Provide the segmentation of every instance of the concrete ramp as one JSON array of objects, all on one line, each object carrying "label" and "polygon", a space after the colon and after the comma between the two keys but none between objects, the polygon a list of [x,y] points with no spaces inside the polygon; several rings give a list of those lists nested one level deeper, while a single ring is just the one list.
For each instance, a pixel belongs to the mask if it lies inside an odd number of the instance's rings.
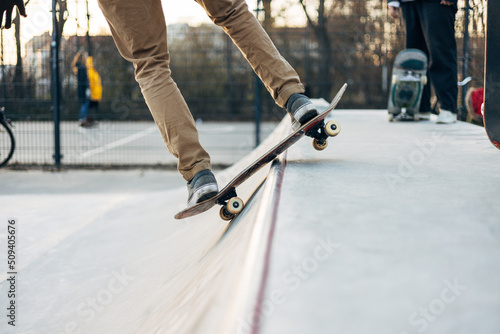
[{"label": "concrete ramp", "polygon": [[[23,191],[23,173],[13,181],[0,178],[0,296],[0,333],[107,333],[256,334],[287,333],[412,334],[417,333],[500,334],[500,224],[500,173],[500,152],[490,144],[482,128],[469,124],[438,125],[433,122],[410,122],[388,123],[385,111],[335,111],[332,116],[342,124],[342,133],[322,152],[313,151],[310,140],[303,139],[291,148],[283,159],[263,169],[238,189],[239,194],[247,203],[247,209],[229,225],[220,220],[216,209],[183,221],[175,221],[173,215],[185,206],[186,191],[184,187],[171,190],[141,190],[140,185],[146,180],[120,180],[135,185],[133,189],[106,192],[80,182],[78,190],[72,190],[64,173],[44,175],[67,190],[54,192],[35,184],[29,187],[36,192]],[[6,271],[6,225],[9,218],[15,218],[18,226],[18,258],[16,287],[16,328],[6,322],[9,283]],[[262,146],[236,165],[216,175],[222,186],[289,130],[289,120],[285,119]],[[101,179],[99,183],[119,182]]]},{"label": "concrete ramp", "polygon": [[[263,294],[264,267],[268,253],[270,231],[277,207],[276,186],[281,180],[282,166],[278,161],[270,173],[271,165],[265,167],[238,189],[238,195],[247,202],[247,209],[229,225],[220,219],[216,208],[204,214],[180,221],[174,220],[173,215],[185,206],[186,191],[184,187],[169,191],[108,193],[53,194],[42,190],[36,194],[20,194],[1,197],[1,221],[6,223],[9,218],[15,218],[18,226],[18,262],[16,282],[16,327],[10,326],[3,319],[0,323],[0,333],[231,333],[239,326],[247,332],[259,297]],[[289,120],[285,120],[262,146],[237,164],[216,176],[222,186],[289,131]],[[0,285],[1,309],[6,310],[8,302],[5,297],[9,288],[8,276],[2,267]],[[0,234],[2,249],[6,248],[6,234],[3,228]],[[6,252],[2,251],[0,257],[3,266],[6,262]]]},{"label": "concrete ramp", "polygon": [[447,125],[437,124],[433,121],[388,123],[386,111],[364,111],[347,110],[333,112],[333,117],[341,123],[343,132],[322,152],[312,151],[310,141],[304,139],[289,149],[273,246],[270,275],[264,302],[262,334],[284,333],[415,334],[419,333],[438,334],[500,333],[500,152],[488,140],[484,128],[463,122]]}]

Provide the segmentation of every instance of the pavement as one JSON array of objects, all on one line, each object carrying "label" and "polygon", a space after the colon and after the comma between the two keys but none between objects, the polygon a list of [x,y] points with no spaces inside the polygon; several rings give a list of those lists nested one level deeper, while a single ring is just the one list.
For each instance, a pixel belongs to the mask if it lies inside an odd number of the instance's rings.
[{"label": "pavement", "polygon": [[[333,117],[342,124],[342,134],[329,140],[329,147],[323,152],[314,151],[307,137],[293,146],[274,166],[268,166],[237,190],[248,206],[231,224],[219,220],[217,209],[179,222],[172,216],[184,206],[186,194],[184,182],[175,172],[146,170],[41,172],[33,171],[0,171],[0,257],[1,333],[348,333],[500,333],[500,284],[500,209],[497,204],[500,193],[500,152],[490,144],[482,128],[469,124],[436,125],[433,121],[388,123],[386,112],[375,111],[335,111]],[[228,169],[216,173],[221,185],[289,131],[285,119],[264,145]],[[9,224],[16,227],[16,274],[7,274]],[[15,327],[8,324],[12,310],[6,310],[14,300]],[[13,288],[16,296],[8,296]]]},{"label": "pavement", "polygon": [[500,333],[500,265],[500,207],[497,202],[500,195],[500,153],[487,139],[483,128],[465,123],[442,125],[431,122],[410,122],[388,123],[385,111],[335,112],[334,117],[343,125],[341,134],[330,141],[330,146],[323,152],[311,151],[309,140],[303,140],[289,150],[275,232],[266,302],[262,314],[265,319],[261,333],[416,333]]},{"label": "pavement", "polygon": [[[77,122],[63,121],[60,126],[62,163],[68,166],[90,166],[94,165],[105,166],[146,166],[151,165],[176,166],[177,162],[176,158],[169,154],[154,122],[150,121],[122,122],[100,121],[96,127],[88,128],[81,128]],[[255,146],[255,123],[205,122],[198,120],[197,125],[201,144],[210,152],[213,165],[228,166],[235,163],[250,153]],[[10,164],[17,163],[22,165],[31,164],[39,165],[44,164],[51,165],[54,161],[53,157],[54,151],[53,123],[42,121],[20,121],[14,123],[13,130],[16,142],[16,148]],[[262,122],[260,129],[260,138],[267,138],[279,122]]]}]

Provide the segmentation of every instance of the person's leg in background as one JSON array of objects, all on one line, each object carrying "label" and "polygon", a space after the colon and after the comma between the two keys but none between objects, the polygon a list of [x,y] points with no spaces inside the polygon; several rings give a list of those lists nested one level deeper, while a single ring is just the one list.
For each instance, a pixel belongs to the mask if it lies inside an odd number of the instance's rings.
[{"label": "person's leg in background", "polygon": [[435,93],[439,101],[440,107],[440,118],[438,118],[438,122],[443,119],[443,123],[456,122],[458,89],[457,62],[457,49],[455,35],[455,20],[456,6],[451,6],[443,5],[438,2],[428,2],[422,1],[422,15],[423,19],[422,24],[423,30],[430,52],[429,72],[433,85]]},{"label": "person's leg in background", "polygon": [[89,100],[85,99],[86,100],[81,101],[81,105],[80,109],[79,120],[80,126],[81,126],[85,127],[86,125],[88,112],[89,106]]}]

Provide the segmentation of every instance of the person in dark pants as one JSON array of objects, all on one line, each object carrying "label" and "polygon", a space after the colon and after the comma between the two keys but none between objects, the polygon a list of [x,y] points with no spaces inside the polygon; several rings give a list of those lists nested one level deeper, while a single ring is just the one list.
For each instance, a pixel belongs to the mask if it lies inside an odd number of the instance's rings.
[{"label": "person in dark pants", "polygon": [[455,35],[455,15],[457,11],[457,0],[388,0],[389,15],[393,18],[398,18],[401,10],[406,30],[406,48],[414,48],[422,50],[428,57],[429,61],[428,78],[430,79],[424,89],[420,109],[420,117],[429,119],[431,107],[430,99],[431,95],[431,83],[440,104],[440,110],[437,122],[443,124],[454,123],[457,119],[457,98],[458,92],[457,79],[457,49]]},{"label": "person in dark pants", "polygon": [[79,122],[80,126],[89,128],[90,124],[87,116],[89,107],[90,99],[90,95],[89,82],[86,65],[87,57],[86,53],[79,51],[73,60],[71,66],[73,70],[77,77],[77,94],[80,105]]}]

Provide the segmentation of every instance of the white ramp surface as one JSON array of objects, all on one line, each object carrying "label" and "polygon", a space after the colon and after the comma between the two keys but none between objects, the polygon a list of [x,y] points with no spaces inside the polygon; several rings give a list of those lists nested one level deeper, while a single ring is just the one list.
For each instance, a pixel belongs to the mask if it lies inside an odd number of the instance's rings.
[{"label": "white ramp surface", "polygon": [[[166,191],[161,184],[173,182],[171,178],[135,171],[122,174],[96,174],[78,182],[72,179],[73,173],[0,172],[0,310],[0,333],[56,334],[63,333],[286,334],[375,333],[500,334],[500,209],[497,202],[500,195],[500,152],[490,144],[482,128],[468,124],[438,125],[432,122],[388,123],[384,111],[334,111],[333,117],[341,123],[342,131],[323,152],[314,151],[308,138],[302,139],[288,151],[284,173],[279,163],[263,169],[239,188],[238,193],[247,203],[246,210],[229,225],[219,219],[217,208],[183,221],[173,220],[174,214],[184,208],[187,190],[176,186]],[[8,283],[7,266],[7,219],[18,219],[16,302],[16,328],[7,324]],[[216,174],[221,186],[288,132],[290,122],[286,118],[265,144],[231,168]]]},{"label": "white ramp surface", "polygon": [[[269,173],[270,163],[236,190],[247,203],[246,210],[229,224],[220,219],[217,208],[203,214],[181,221],[173,219],[174,214],[185,207],[187,192],[185,186],[171,190],[146,191],[141,188],[140,171],[109,179],[93,177],[87,182],[76,181],[63,173],[37,176],[61,183],[52,185],[39,180],[29,185],[22,183],[17,186],[17,174],[10,172],[14,180],[4,178],[4,192],[0,192],[0,220],[4,225],[0,232],[1,248],[0,307],[3,311],[0,323],[0,333],[198,333],[232,333],[239,326],[237,318],[251,316],[263,275],[261,247],[254,247],[261,240],[270,239],[256,217],[267,210],[267,200],[261,203],[262,192],[258,189]],[[11,287],[6,273],[7,257],[7,222],[11,217],[17,220],[17,252],[15,312],[15,327],[7,323],[8,292]],[[231,168],[216,174],[222,186],[271,145],[285,136],[289,129],[289,121],[281,124],[263,145]],[[157,183],[167,182],[159,174]],[[274,186],[265,184],[264,188],[273,190]],[[117,189],[108,192],[107,187]],[[38,179],[36,174],[29,179]],[[89,185],[91,179],[95,184]]]},{"label": "white ramp surface", "polygon": [[321,152],[313,151],[309,140],[303,140],[290,149],[284,179],[266,296],[261,312],[263,325],[261,333],[315,334],[346,333],[352,334],[473,333],[489,334],[500,333],[500,152],[489,143],[483,128],[469,124],[438,125],[433,122],[412,122],[388,123],[386,111],[334,111],[332,116],[342,124],[342,131],[338,137],[329,140],[329,147]]}]

